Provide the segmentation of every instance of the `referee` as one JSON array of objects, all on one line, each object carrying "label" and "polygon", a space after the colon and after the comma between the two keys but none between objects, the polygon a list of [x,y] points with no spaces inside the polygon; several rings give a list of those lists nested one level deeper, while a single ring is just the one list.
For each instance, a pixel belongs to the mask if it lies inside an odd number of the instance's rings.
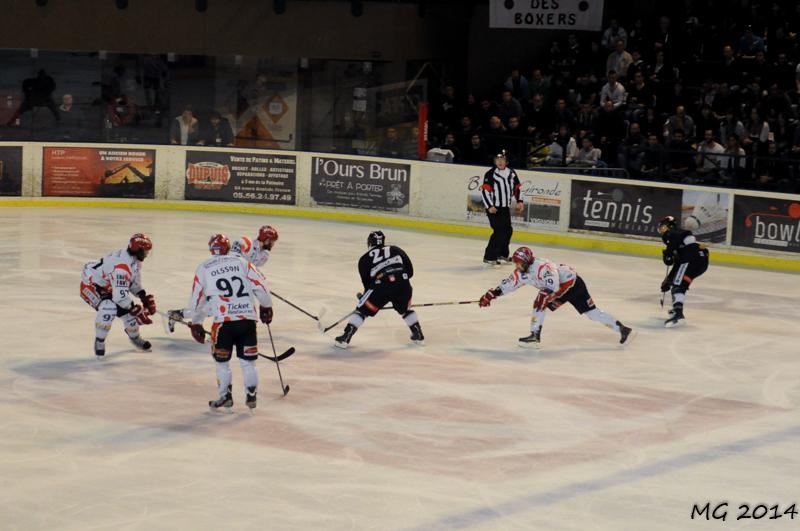
[{"label": "referee", "polygon": [[494,156],[494,167],[485,173],[481,190],[482,197],[489,221],[493,232],[485,249],[483,263],[493,265],[499,265],[504,262],[509,264],[509,245],[513,232],[510,209],[512,201],[516,202],[517,213],[521,213],[523,208],[523,202],[520,198],[521,184],[516,172],[508,166],[508,158],[505,150]]}]

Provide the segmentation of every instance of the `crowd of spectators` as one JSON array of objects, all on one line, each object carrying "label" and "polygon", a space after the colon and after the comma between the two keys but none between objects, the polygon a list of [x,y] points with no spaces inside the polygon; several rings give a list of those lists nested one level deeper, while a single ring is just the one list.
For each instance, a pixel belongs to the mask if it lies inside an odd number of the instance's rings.
[{"label": "crowd of spectators", "polygon": [[651,20],[611,21],[606,29],[585,40],[572,33],[550,45],[547,64],[511,69],[506,79],[500,79],[491,94],[478,96],[452,86],[445,87],[440,97],[431,103],[430,147],[450,151],[455,163],[486,164],[501,149],[508,150],[516,167],[622,168],[630,177],[791,192],[799,191],[800,173],[800,3],[758,5],[742,0],[721,10],[717,2],[697,6],[687,1],[672,14]]}]

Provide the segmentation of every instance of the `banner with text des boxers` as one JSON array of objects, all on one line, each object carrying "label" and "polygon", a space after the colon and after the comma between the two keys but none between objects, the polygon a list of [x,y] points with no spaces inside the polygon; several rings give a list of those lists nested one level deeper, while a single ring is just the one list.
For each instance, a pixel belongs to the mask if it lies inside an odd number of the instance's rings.
[{"label": "banner with text des boxers", "polygon": [[141,198],[154,198],[155,164],[155,150],[150,149],[57,147],[43,147],[43,167],[42,196],[51,196]]},{"label": "banner with text des boxers", "polygon": [[250,202],[270,204],[292,205],[296,204],[296,156],[286,155],[208,151],[187,151],[185,174],[186,177],[185,199],[236,202]]},{"label": "banner with text des boxers", "polygon": [[778,251],[800,253],[800,198],[792,199],[783,199],[740,195],[736,194],[734,199],[732,237],[731,245],[767,249]]},{"label": "banner with text des boxers", "polygon": [[660,237],[657,230],[658,222],[667,215],[679,216],[682,208],[682,191],[677,189],[588,181],[572,180],[572,186],[569,228],[575,229],[643,236]]},{"label": "banner with text des boxers", "polygon": [[311,197],[319,205],[393,211],[408,213],[411,169],[410,164],[393,163],[389,162],[327,157],[313,157],[311,171]]}]

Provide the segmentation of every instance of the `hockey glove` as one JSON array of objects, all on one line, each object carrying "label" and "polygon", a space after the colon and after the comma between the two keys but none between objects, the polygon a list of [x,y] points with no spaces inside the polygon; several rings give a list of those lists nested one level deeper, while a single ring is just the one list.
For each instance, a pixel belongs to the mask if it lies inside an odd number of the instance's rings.
[{"label": "hockey glove", "polygon": [[142,304],[147,311],[149,315],[154,315],[156,312],[156,304],[153,295],[149,294],[141,297]]},{"label": "hockey glove", "polygon": [[189,326],[193,338],[199,343],[204,344],[205,342],[205,338],[206,332],[201,324],[190,324]]},{"label": "hockey glove", "polygon": [[273,318],[273,311],[272,307],[268,307],[260,306],[260,319],[263,323],[268,325],[272,322]]},{"label": "hockey glove", "polygon": [[662,251],[662,259],[664,264],[668,266],[669,266],[673,265],[675,261],[675,257],[673,253],[668,253],[666,249]]},{"label": "hockey glove", "polygon": [[548,305],[555,298],[553,292],[549,290],[540,290],[534,302],[533,307],[535,311],[541,311],[545,309]]},{"label": "hockey glove", "polygon": [[129,312],[137,321],[141,325],[152,324],[152,321],[145,310],[141,305],[136,304],[132,306]]},{"label": "hockey glove", "polygon": [[671,288],[672,280],[670,276],[667,276],[663,281],[661,285],[660,289],[662,293],[665,292],[669,291]]},{"label": "hockey glove", "polygon": [[486,307],[490,306],[492,300],[497,298],[496,290],[489,290],[479,299],[479,307]]}]

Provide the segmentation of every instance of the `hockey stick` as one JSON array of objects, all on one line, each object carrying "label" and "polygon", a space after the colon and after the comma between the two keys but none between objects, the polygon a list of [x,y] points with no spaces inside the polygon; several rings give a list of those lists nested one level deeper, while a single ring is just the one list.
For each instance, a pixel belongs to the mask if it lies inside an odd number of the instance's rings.
[{"label": "hockey stick", "polygon": [[320,325],[320,330],[323,334],[328,332],[330,330],[338,325],[343,321],[352,315],[353,312],[350,312],[335,322],[331,325],[323,328],[321,322]]},{"label": "hockey stick", "polygon": [[286,299],[282,297],[273,291],[270,291],[271,295],[297,310],[309,317],[319,322],[320,318],[314,315],[303,309]]},{"label": "hockey stick", "polygon": [[290,347],[289,349],[279,356],[274,358],[260,353],[257,355],[261,357],[277,363],[286,359],[295,353],[295,347]]},{"label": "hockey stick", "polygon": [[409,308],[426,307],[436,306],[455,305],[459,305],[472,304],[479,303],[479,300],[471,300],[469,301],[445,302],[428,303],[416,304],[412,304]]},{"label": "hockey stick", "polygon": [[[289,385],[284,385],[280,368],[278,356],[276,352],[273,338],[269,324],[267,324],[270,340],[275,360],[273,360],[276,364],[277,369],[282,390],[283,396],[287,395],[290,389]],[[293,351],[293,348],[289,349]]]},{"label": "hockey stick", "polygon": [[[660,305],[663,310],[666,292],[667,291],[663,291],[661,292]],[[670,266],[667,265],[666,267],[665,280],[664,278],[665,282],[669,275],[669,270]]]},{"label": "hockey stick", "polygon": [[[172,317],[167,313],[157,310],[156,313],[161,317],[164,328],[168,333],[174,333],[174,327],[173,323],[179,323],[189,328],[191,324],[182,319],[176,319]],[[212,333],[204,329],[204,333],[209,337]]]}]

